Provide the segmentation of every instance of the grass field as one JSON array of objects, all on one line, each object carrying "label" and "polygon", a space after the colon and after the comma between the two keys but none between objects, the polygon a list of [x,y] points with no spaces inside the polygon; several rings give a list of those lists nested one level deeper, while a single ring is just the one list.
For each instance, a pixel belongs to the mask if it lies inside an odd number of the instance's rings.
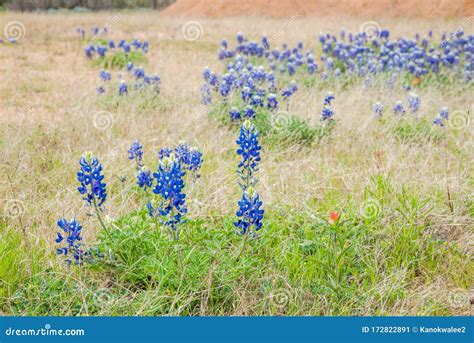
[{"label": "grass field", "polygon": [[[235,211],[241,195],[235,171],[239,158],[235,153],[238,131],[219,122],[211,115],[212,109],[201,104],[202,70],[207,66],[221,74],[225,65],[216,58],[222,36],[233,44],[237,31],[257,40],[267,33],[273,45],[303,43],[314,50],[316,61],[321,50],[317,37],[320,31],[338,34],[342,22],[348,31],[357,32],[364,20],[337,18],[278,20],[260,18],[198,19],[203,35],[194,41],[184,39],[181,28],[190,19],[173,19],[146,12],[130,12],[83,14],[28,14],[0,13],[0,28],[15,20],[24,24],[24,36],[15,44],[0,44],[0,109],[1,131],[0,312],[4,315],[471,315],[473,275],[472,249],[474,216],[473,189],[473,86],[456,79],[423,81],[416,91],[422,101],[419,121],[396,118],[389,112],[395,100],[406,100],[406,93],[398,81],[393,89],[386,88],[381,77],[368,89],[362,79],[349,82],[298,81],[299,90],[290,100],[291,114],[317,125],[326,91],[334,92],[335,125],[330,136],[317,143],[301,143],[263,137],[258,189],[265,210],[264,223],[258,239],[246,241],[234,232]],[[135,168],[126,157],[131,141],[138,139],[143,143],[145,163],[155,171],[157,150],[184,140],[202,149],[204,159],[200,178],[186,186],[188,213],[179,241],[173,241],[147,217],[147,199],[134,182]],[[99,68],[86,59],[84,49],[87,40],[76,36],[76,26],[89,27],[109,25],[109,39],[147,39],[151,45],[142,66],[161,77],[160,94],[131,93],[127,96],[98,96]],[[93,151],[103,165],[108,196],[103,216],[111,235],[107,236],[77,191],[78,160],[85,151]],[[57,219],[75,217],[83,226],[83,242],[113,256],[103,262],[68,267],[56,252]],[[394,36],[411,36],[433,29],[435,35],[458,28],[460,20],[374,19],[383,27],[389,28]],[[432,120],[443,105],[462,115],[460,124],[433,127]],[[388,105],[383,121],[374,119],[371,104],[377,100]],[[331,210],[340,214],[335,224],[328,221]]]}]

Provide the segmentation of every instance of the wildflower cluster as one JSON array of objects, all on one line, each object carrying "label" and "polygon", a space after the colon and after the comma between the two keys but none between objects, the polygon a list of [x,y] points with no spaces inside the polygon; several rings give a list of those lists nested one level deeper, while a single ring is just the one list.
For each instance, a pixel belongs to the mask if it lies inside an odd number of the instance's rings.
[{"label": "wildflower cluster", "polygon": [[466,82],[471,81],[473,76],[474,40],[474,35],[465,36],[463,31],[458,31],[453,39],[446,40],[446,32],[441,36],[441,43],[436,42],[431,31],[423,38],[417,33],[414,38],[402,37],[395,39],[390,39],[390,32],[386,30],[380,30],[373,36],[368,37],[366,33],[347,34],[343,30],[340,36],[322,33],[319,37],[323,52],[321,59],[326,75],[337,77],[343,74],[366,78],[379,73],[388,73],[392,76],[389,80],[390,83],[404,72],[416,78],[432,73],[437,74],[444,72],[453,72],[461,75]]}]

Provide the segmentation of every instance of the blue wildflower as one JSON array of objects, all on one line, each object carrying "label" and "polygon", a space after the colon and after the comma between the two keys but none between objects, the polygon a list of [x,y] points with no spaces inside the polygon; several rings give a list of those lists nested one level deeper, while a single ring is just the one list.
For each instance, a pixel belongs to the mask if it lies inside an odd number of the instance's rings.
[{"label": "blue wildflower", "polygon": [[248,105],[247,105],[244,110],[244,117],[247,118],[254,118],[255,116],[255,111],[252,106]]},{"label": "blue wildflower", "polygon": [[238,173],[243,182],[242,187],[245,189],[255,184],[254,174],[258,169],[258,164],[261,159],[260,154],[261,146],[259,145],[258,138],[259,133],[251,122],[247,120],[241,126],[239,137],[236,142],[238,145],[237,154],[241,156],[242,160],[238,163]]},{"label": "blue wildflower", "polygon": [[97,46],[97,53],[98,53],[100,57],[105,57],[105,56],[107,49],[106,47],[102,46],[98,45],[100,46]]},{"label": "blue wildflower", "polygon": [[160,149],[160,151],[158,153],[158,159],[160,159],[160,160],[167,157],[170,157],[173,152],[173,150],[165,147],[165,148]]},{"label": "blue wildflower", "polygon": [[202,158],[202,154],[197,147],[191,147],[185,142],[180,142],[175,149],[175,156],[180,163],[188,170],[192,172],[197,176],[197,172],[201,166],[203,161]]},{"label": "blue wildflower", "polygon": [[329,105],[325,105],[323,108],[322,113],[322,118],[320,118],[324,121],[325,120],[332,120],[332,118],[334,114],[334,110]]},{"label": "blue wildflower", "polygon": [[153,192],[159,196],[158,200],[154,200],[147,204],[150,216],[156,218],[160,218],[162,224],[168,228],[174,239],[178,239],[178,228],[183,219],[183,215],[187,212],[185,201],[186,196],[183,192],[184,185],[183,176],[186,174],[182,171],[180,163],[173,155],[160,160],[157,172],[153,174],[156,179],[156,185]]},{"label": "blue wildflower", "polygon": [[267,98],[267,106],[268,108],[273,110],[278,108],[278,101],[276,97],[276,94],[269,94]]},{"label": "blue wildflower", "polygon": [[111,80],[111,76],[110,72],[108,72],[104,70],[100,71],[100,76],[103,81],[107,81]]},{"label": "blue wildflower", "polygon": [[335,97],[333,93],[332,92],[328,92],[325,97],[324,100],[324,105],[331,105],[332,101],[333,99],[334,101]]},{"label": "blue wildflower", "polygon": [[119,85],[119,95],[128,94],[128,87],[126,83],[122,80]]},{"label": "blue wildflower", "polygon": [[435,126],[436,125],[442,127],[444,126],[444,121],[442,117],[436,117],[433,122]]},{"label": "blue wildflower", "polygon": [[258,193],[253,190],[250,186],[248,189],[244,191],[242,197],[240,201],[238,201],[239,208],[236,214],[239,219],[233,224],[237,227],[236,233],[242,235],[249,235],[256,238],[256,233],[262,228],[264,211],[261,207],[263,203],[260,199]]},{"label": "blue wildflower", "polygon": [[128,151],[129,157],[128,155],[129,160],[135,160],[137,167],[138,171],[143,165],[142,163],[143,155],[143,147],[138,140],[134,140],[136,141],[133,141]]},{"label": "blue wildflower", "polygon": [[372,107],[375,117],[379,118],[380,117],[383,115],[384,109],[384,105],[382,103],[378,102],[375,102]]},{"label": "blue wildflower", "polygon": [[439,114],[441,118],[443,118],[447,120],[449,119],[449,111],[448,107],[442,107],[440,110]]},{"label": "blue wildflower", "polygon": [[408,97],[408,99],[409,107],[412,113],[416,113],[419,109],[420,105],[420,99],[417,94],[413,93],[410,93]]},{"label": "blue wildflower", "polygon": [[202,102],[204,105],[208,105],[212,103],[211,91],[210,87],[206,84],[203,84],[201,88]]},{"label": "blue wildflower", "polygon": [[404,114],[405,112],[405,111],[402,101],[397,101],[394,106],[393,110],[395,114]]},{"label": "blue wildflower", "polygon": [[237,120],[241,119],[241,114],[238,108],[236,107],[232,107],[229,112],[229,113],[231,120]]}]

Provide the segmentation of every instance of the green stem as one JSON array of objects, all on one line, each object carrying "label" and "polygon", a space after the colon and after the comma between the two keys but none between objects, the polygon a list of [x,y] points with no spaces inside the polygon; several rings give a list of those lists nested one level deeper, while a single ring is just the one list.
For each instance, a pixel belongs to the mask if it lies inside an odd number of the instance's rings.
[{"label": "green stem", "polygon": [[95,198],[94,197],[93,203],[96,214],[99,221],[102,227],[105,231],[108,238],[111,239],[110,233],[109,232],[103,221],[103,220],[100,214],[100,210],[99,209]]},{"label": "green stem", "polygon": [[246,244],[247,239],[248,239],[249,234],[250,233],[246,232],[240,251],[236,258],[236,260],[238,260],[243,252]]}]

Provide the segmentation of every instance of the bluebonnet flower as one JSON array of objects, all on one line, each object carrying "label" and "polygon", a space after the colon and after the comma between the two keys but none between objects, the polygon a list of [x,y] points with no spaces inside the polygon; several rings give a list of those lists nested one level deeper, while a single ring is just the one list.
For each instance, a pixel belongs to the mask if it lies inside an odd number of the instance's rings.
[{"label": "bluebonnet flower", "polygon": [[204,105],[208,105],[212,103],[211,91],[210,87],[206,84],[203,84],[203,85],[201,88],[202,102]]},{"label": "bluebonnet flower", "polygon": [[364,81],[364,84],[366,88],[370,88],[372,85],[372,79],[368,76],[367,76]]},{"label": "bluebonnet flower", "polygon": [[325,97],[324,100],[324,105],[331,105],[332,101],[333,99],[334,101],[335,97],[333,93],[334,92],[328,92]]},{"label": "bluebonnet flower", "polygon": [[232,107],[229,112],[229,113],[231,120],[237,120],[241,119],[241,114],[238,108],[236,107]]},{"label": "bluebonnet flower", "polygon": [[94,157],[92,153],[88,152],[81,157],[79,162],[81,167],[80,171],[77,174],[77,178],[80,184],[78,188],[79,193],[83,195],[88,205],[93,205],[99,208],[105,201],[107,196],[106,191],[106,185],[103,181],[104,177],[102,174],[102,166],[96,157]]},{"label": "bluebonnet flower", "polygon": [[289,75],[294,75],[296,71],[295,66],[294,67],[293,63],[288,63],[287,66],[287,71]]},{"label": "bluebonnet flower", "polygon": [[261,159],[260,155],[261,147],[258,141],[258,137],[259,133],[251,122],[247,120],[241,126],[239,137],[236,142],[238,145],[237,154],[241,156],[242,160],[238,163],[238,172],[243,182],[242,187],[245,189],[255,184],[254,174],[258,169],[258,164]]},{"label": "bluebonnet flower", "polygon": [[254,118],[255,116],[255,111],[253,107],[249,105],[247,105],[244,110],[244,117],[247,118]]},{"label": "bluebonnet flower", "polygon": [[105,88],[103,86],[99,86],[96,90],[98,94],[102,94],[105,93]]},{"label": "bluebonnet flower", "polygon": [[131,71],[132,70],[134,66],[132,62],[128,62],[126,67],[127,71]]},{"label": "bluebonnet flower", "polygon": [[295,93],[298,89],[296,81],[292,80],[290,83],[290,84],[289,88],[290,87],[292,92]]},{"label": "bluebonnet flower", "polygon": [[128,54],[129,52],[130,54],[131,49],[129,44],[125,42],[122,46],[121,46],[124,52]]},{"label": "bluebonnet flower", "polygon": [[[61,244],[67,244],[56,250],[57,254],[67,256],[71,255],[75,262],[75,264],[82,264],[84,256],[84,252],[81,248],[82,242],[81,244],[82,239],[81,234],[82,230],[82,226],[73,218],[69,223],[66,219],[62,218],[57,222],[58,226],[62,229],[62,232],[57,232],[57,237],[55,240],[56,243]],[[66,261],[69,265],[72,263],[72,259],[67,257]]]},{"label": "bluebonnet flower", "polygon": [[329,105],[325,105],[323,108],[322,113],[322,118],[320,118],[324,121],[325,120],[332,120],[332,118],[334,114],[334,110]]},{"label": "bluebonnet flower", "polygon": [[292,89],[291,87],[287,87],[289,88],[285,88],[282,92],[281,95],[286,99],[288,99],[293,93]]},{"label": "bluebonnet flower", "polygon": [[267,98],[267,106],[268,108],[273,110],[278,108],[278,102],[276,96],[276,94],[269,94]]},{"label": "bluebonnet flower", "polygon": [[440,110],[439,114],[441,118],[448,120],[449,118],[449,111],[448,107],[442,107]]},{"label": "bluebonnet flower", "polygon": [[316,64],[314,63],[309,63],[308,61],[307,69],[309,74],[314,74],[317,70],[318,69]]},{"label": "bluebonnet flower", "polygon": [[258,193],[250,187],[246,190],[244,190],[242,197],[240,201],[238,201],[239,208],[236,214],[239,219],[233,224],[237,227],[236,233],[242,235],[249,235],[256,238],[256,233],[262,228],[264,211],[262,208],[262,202],[259,197]]},{"label": "bluebonnet flower", "polygon": [[139,169],[137,176],[137,183],[139,187],[144,189],[145,190],[148,188],[152,187],[153,181],[153,177],[152,177],[150,169],[144,166]]},{"label": "bluebonnet flower", "polygon": [[119,85],[119,95],[128,94],[128,87],[126,83],[124,82],[126,81],[121,80],[121,81]]},{"label": "bluebonnet flower", "polygon": [[393,110],[395,114],[404,114],[405,112],[405,111],[402,101],[397,101],[394,106]]},{"label": "bluebonnet flower", "polygon": [[183,216],[187,211],[185,201],[186,196],[183,192],[184,185],[183,176],[186,174],[182,171],[180,162],[172,155],[160,160],[157,172],[153,174],[157,181],[153,192],[159,196],[158,200],[153,200],[147,205],[150,216],[154,218],[160,218],[162,224],[166,226],[169,230],[174,239],[178,239],[178,231],[179,225],[183,220]]},{"label": "bluebonnet flower", "polygon": [[241,94],[242,100],[246,102],[252,97],[252,93],[250,88],[248,86],[244,86],[242,89]]},{"label": "bluebonnet flower", "polygon": [[239,44],[242,44],[244,40],[244,36],[242,32],[238,32],[236,38],[237,36],[237,40]]},{"label": "bluebonnet flower", "polygon": [[408,99],[409,107],[412,113],[416,113],[419,109],[420,105],[420,100],[417,94],[413,93],[410,93],[408,97]]},{"label": "bluebonnet flower", "polygon": [[268,50],[270,48],[269,41],[267,36],[263,36],[262,39],[262,44],[264,48]]},{"label": "bluebonnet flower", "polygon": [[173,152],[173,150],[165,147],[165,148],[160,149],[160,151],[158,153],[158,159],[160,159],[160,160],[166,157],[170,157]]},{"label": "bluebonnet flower", "polygon": [[224,37],[221,42],[221,46],[226,49],[228,48],[228,43],[226,39]]},{"label": "bluebonnet flower", "polygon": [[96,50],[100,57],[105,57],[106,51],[107,53],[107,48],[103,46],[99,45],[98,45],[96,49]]},{"label": "bluebonnet flower", "polygon": [[140,49],[142,45],[142,44],[139,40],[135,39],[134,38],[131,42],[131,45],[134,46],[135,49]]},{"label": "bluebonnet flower", "polygon": [[95,51],[95,49],[93,45],[87,45],[85,49],[85,51],[87,58],[91,59],[93,54]]},{"label": "bluebonnet flower", "polygon": [[85,29],[81,27],[77,27],[76,29],[76,33],[82,37],[83,39],[85,36]]},{"label": "bluebonnet flower", "polygon": [[384,109],[384,105],[382,103],[378,102],[375,102],[372,107],[375,117],[379,118],[380,117],[383,115]]},{"label": "bluebonnet flower", "polygon": [[444,121],[442,117],[436,117],[433,122],[435,126],[436,125],[442,127],[444,126]]},{"label": "bluebonnet flower", "polygon": [[145,73],[143,68],[142,67],[138,67],[134,69],[134,74],[137,80],[138,79],[143,78],[145,77]]},{"label": "bluebonnet flower", "polygon": [[107,81],[111,80],[111,76],[110,72],[108,72],[104,70],[103,69],[100,73],[100,76],[103,81]]},{"label": "bluebonnet flower", "polygon": [[200,151],[195,147],[191,147],[190,149],[188,158],[187,163],[187,168],[197,176],[197,172],[200,168],[202,164],[203,160],[202,156],[202,152]]},{"label": "bluebonnet flower", "polygon": [[109,43],[108,44],[110,49],[114,49],[115,48],[115,44],[113,40],[109,40]]},{"label": "bluebonnet flower", "polygon": [[264,104],[263,101],[262,97],[258,95],[254,95],[250,100],[250,105],[254,106],[258,106],[263,107]]},{"label": "bluebonnet flower", "polygon": [[143,155],[143,147],[138,140],[136,140],[132,142],[132,143],[129,150],[128,151],[129,156],[128,157],[129,160],[135,160],[137,167],[138,171],[143,165],[142,163]]},{"label": "bluebonnet flower", "polygon": [[201,166],[203,161],[202,158],[202,154],[197,147],[191,147],[185,142],[180,142],[175,149],[175,157],[181,164],[186,169],[192,172],[197,176],[197,172]]}]

